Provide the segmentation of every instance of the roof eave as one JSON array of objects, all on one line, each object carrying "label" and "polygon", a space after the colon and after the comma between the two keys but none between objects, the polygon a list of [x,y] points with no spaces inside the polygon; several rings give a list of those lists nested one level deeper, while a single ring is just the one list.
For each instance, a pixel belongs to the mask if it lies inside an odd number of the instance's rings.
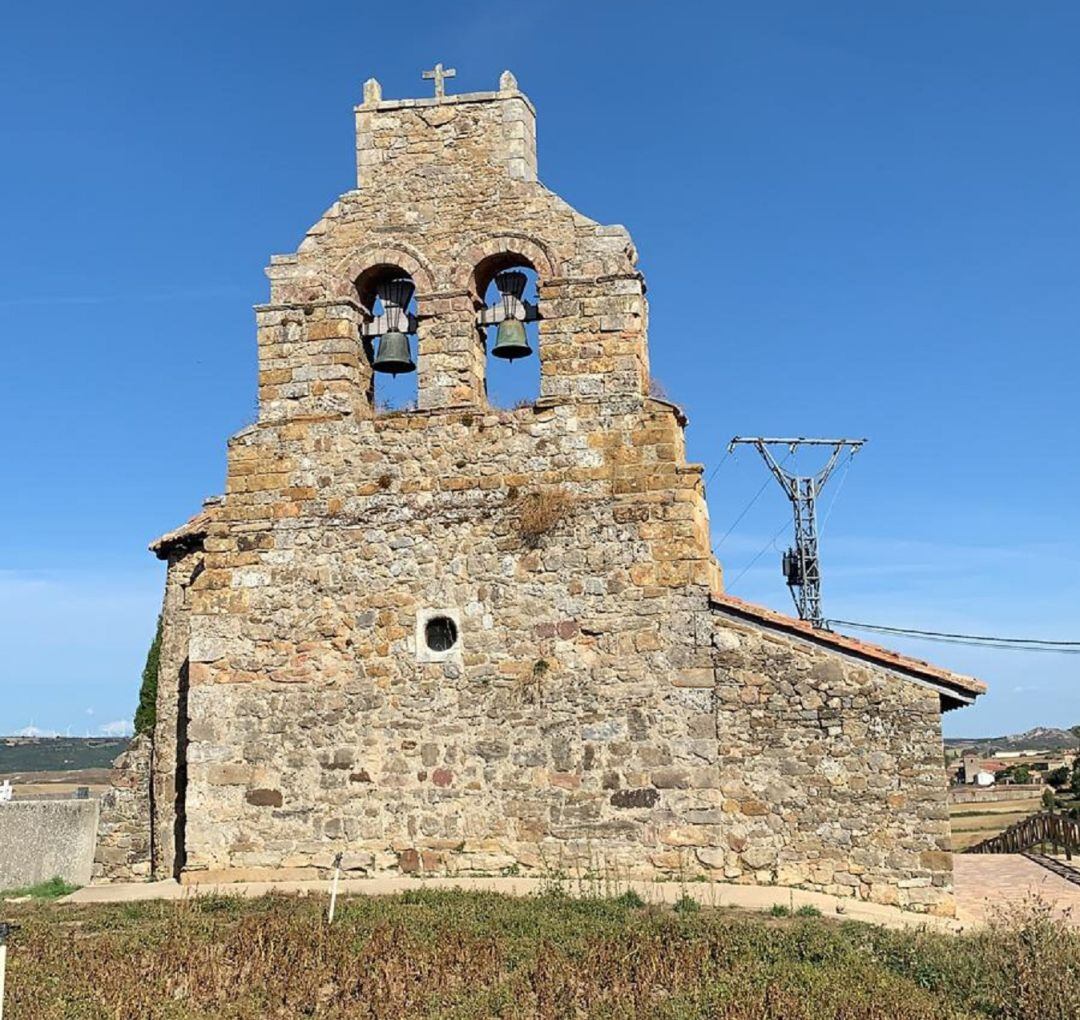
[{"label": "roof eave", "polygon": [[804,622],[730,596],[713,594],[710,605],[714,610],[810,644],[868,664],[897,676],[935,690],[940,695],[942,712],[972,704],[987,688],[986,684],[976,678],[954,673],[904,656],[887,649],[828,631],[817,630]]}]

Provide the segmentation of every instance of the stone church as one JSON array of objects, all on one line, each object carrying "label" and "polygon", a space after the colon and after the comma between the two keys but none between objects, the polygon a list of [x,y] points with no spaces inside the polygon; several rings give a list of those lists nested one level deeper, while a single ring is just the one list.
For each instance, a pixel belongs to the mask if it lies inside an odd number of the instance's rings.
[{"label": "stone church", "polygon": [[[386,100],[372,79],[355,111],[357,183],[327,210],[292,254],[271,257],[269,302],[256,308],[259,420],[228,440],[226,492],[150,547],[167,565],[156,727],[119,761],[103,809],[96,869],[100,881],[152,875],[189,881],[320,877],[340,851],[348,873],[545,874],[586,870],[619,877],[685,877],[789,885],[947,915],[953,908],[940,713],[973,702],[982,683],[726,596],[712,551],[701,465],[686,462],[683,412],[650,394],[645,285],[628,231],[591,220],[538,182],[534,107],[507,71],[494,92],[445,95],[439,67],[435,99]],[[539,397],[511,410],[490,405],[485,376],[498,355],[539,359]],[[416,407],[386,412],[379,398],[384,379],[415,367]]]}]

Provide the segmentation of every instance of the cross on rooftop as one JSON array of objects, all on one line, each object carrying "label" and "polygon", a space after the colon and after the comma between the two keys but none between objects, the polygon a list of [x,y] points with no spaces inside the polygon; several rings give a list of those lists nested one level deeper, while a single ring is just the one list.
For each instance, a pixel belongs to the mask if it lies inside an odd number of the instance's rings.
[{"label": "cross on rooftop", "polygon": [[434,80],[435,92],[435,98],[441,98],[445,96],[445,79],[456,77],[456,69],[452,68],[445,69],[440,61],[432,70],[426,70],[422,72],[422,78],[426,80]]}]

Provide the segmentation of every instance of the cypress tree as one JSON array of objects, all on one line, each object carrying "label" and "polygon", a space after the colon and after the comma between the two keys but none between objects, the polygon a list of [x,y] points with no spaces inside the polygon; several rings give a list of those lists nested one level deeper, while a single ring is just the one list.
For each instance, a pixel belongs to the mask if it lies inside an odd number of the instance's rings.
[{"label": "cypress tree", "polygon": [[162,619],[159,614],[154,638],[148,652],[142,675],[138,706],[134,718],[134,729],[136,734],[152,732],[156,722],[156,700],[157,694],[160,651],[162,636]]}]

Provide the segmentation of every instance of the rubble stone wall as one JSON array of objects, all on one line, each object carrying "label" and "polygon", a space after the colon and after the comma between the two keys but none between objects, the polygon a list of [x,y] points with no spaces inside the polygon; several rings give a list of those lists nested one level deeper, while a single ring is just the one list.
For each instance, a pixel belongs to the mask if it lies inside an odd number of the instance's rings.
[{"label": "rubble stone wall", "polygon": [[[664,817],[623,804],[626,789],[647,788],[681,764],[702,784],[717,785],[685,720],[702,695],[694,686],[711,668],[710,585],[714,576],[698,468],[674,461],[682,430],[671,407],[651,402],[617,428],[595,407],[558,404],[501,412],[456,411],[254,429],[239,439],[229,460],[241,481],[263,473],[263,458],[290,464],[288,488],[310,492],[299,515],[250,521],[266,492],[231,492],[206,542],[206,569],[192,586],[188,866],[212,868],[324,865],[343,846],[376,852],[376,866],[396,866],[426,852],[427,866],[485,870],[583,863],[591,852],[613,867],[649,869],[640,847],[665,852]],[[443,660],[430,661],[417,624],[433,612],[444,612],[458,623],[459,643]],[[557,491],[563,501],[563,515],[537,538],[523,533],[520,516],[528,497]],[[666,786],[672,817],[697,795],[681,779]]]},{"label": "rubble stone wall", "polygon": [[95,881],[129,881],[149,878],[151,874],[153,824],[151,806],[151,764],[153,753],[153,740],[147,733],[134,736],[128,748],[115,760],[110,778],[110,786],[101,799],[92,874]]},{"label": "rubble stone wall", "polygon": [[715,635],[717,732],[719,740],[725,877],[793,885],[915,909],[948,910],[951,894],[950,829],[937,692],[886,671],[717,613]]}]

